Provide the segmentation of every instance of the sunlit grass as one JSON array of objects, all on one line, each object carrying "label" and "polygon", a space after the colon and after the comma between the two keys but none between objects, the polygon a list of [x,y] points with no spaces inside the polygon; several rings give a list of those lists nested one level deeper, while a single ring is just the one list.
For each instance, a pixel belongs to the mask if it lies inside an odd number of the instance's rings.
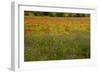
[{"label": "sunlit grass", "polygon": [[25,41],[24,44],[25,45],[24,52],[24,60],[27,61],[33,61],[50,60],[54,60],[71,59],[81,59],[90,58],[90,25],[89,17],[47,17],[35,16],[29,17],[31,16],[27,16],[26,18],[25,16],[25,20],[24,31],[25,31],[24,40]]}]

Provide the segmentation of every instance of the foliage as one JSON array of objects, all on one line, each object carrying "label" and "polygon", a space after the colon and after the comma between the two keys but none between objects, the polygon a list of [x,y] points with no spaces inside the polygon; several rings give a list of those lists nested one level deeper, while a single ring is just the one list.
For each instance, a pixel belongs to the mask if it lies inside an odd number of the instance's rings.
[{"label": "foliage", "polygon": [[79,13],[68,13],[56,12],[46,12],[34,11],[35,12],[31,11],[27,11],[23,12],[26,13],[23,15],[28,16],[44,16],[57,17],[89,17],[90,15],[89,14]]}]

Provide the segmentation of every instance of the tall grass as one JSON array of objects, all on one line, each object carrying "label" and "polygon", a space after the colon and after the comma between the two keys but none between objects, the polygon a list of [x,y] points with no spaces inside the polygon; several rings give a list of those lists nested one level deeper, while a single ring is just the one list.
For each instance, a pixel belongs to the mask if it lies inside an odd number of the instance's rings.
[{"label": "tall grass", "polygon": [[[55,60],[72,59],[83,59],[90,58],[90,37],[89,26],[87,26],[80,28],[79,26],[82,24],[75,25],[75,20],[74,23],[73,23],[69,25],[71,26],[67,27],[62,26],[62,24],[57,26],[54,24],[47,24],[47,26],[43,24],[35,25],[31,25],[31,22],[29,26],[29,24],[25,24],[25,30],[27,29],[31,29],[33,31],[25,31],[24,39],[25,40],[24,45],[25,49],[24,47],[24,61],[34,61],[51,60]],[[50,31],[45,32],[46,30],[41,31],[41,29],[43,29],[46,28],[50,29]],[[88,25],[90,24],[85,23]],[[73,22],[74,18],[72,21]],[[70,20],[71,22],[71,19]],[[77,24],[77,21],[76,22]]]}]

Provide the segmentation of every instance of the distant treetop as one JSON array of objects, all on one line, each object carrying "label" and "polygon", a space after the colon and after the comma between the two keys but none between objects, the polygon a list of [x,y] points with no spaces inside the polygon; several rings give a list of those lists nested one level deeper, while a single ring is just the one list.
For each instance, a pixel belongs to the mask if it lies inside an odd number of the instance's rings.
[{"label": "distant treetop", "polygon": [[89,17],[90,15],[91,14],[81,13],[69,13],[57,12],[46,12],[34,11],[24,11],[24,15],[27,16],[44,16],[57,17]]}]

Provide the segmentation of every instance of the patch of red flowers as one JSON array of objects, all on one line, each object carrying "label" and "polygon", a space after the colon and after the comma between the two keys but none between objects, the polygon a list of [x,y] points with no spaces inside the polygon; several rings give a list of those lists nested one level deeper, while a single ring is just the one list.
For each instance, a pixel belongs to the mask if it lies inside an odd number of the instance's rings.
[{"label": "patch of red flowers", "polygon": [[32,29],[25,29],[25,32],[32,32]]}]

